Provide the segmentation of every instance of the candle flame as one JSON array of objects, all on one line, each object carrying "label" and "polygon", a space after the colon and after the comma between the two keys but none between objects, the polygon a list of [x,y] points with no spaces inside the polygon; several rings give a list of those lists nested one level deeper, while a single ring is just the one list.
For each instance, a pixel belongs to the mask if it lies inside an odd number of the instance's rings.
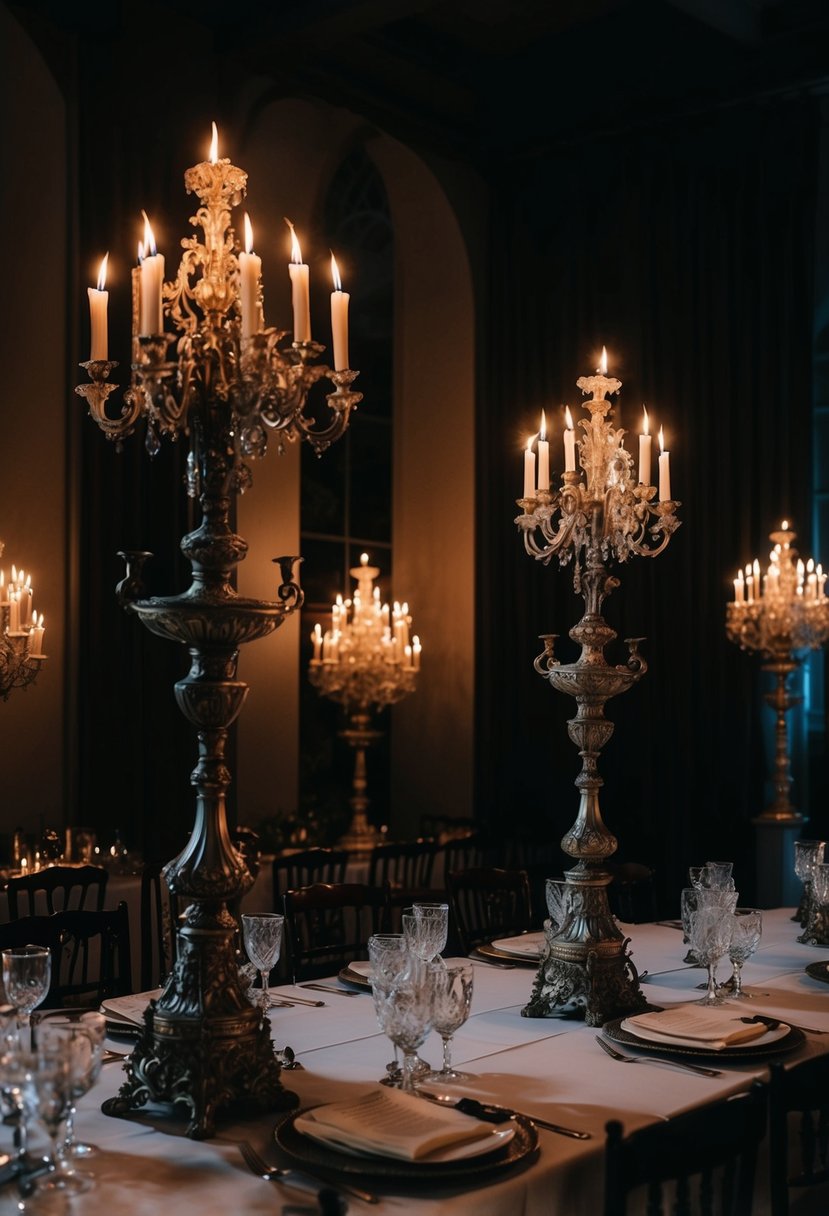
[{"label": "candle flame", "polygon": [[104,256],[100,264],[97,281],[97,290],[102,291],[105,289],[106,277],[108,261],[108,252]]},{"label": "candle flame", "polygon": [[293,223],[285,216],[285,221],[289,228],[291,233],[291,260],[294,264],[298,265],[302,264],[302,258],[300,246]]},{"label": "candle flame", "polygon": [[814,559],[810,557],[807,562],[806,567],[806,571],[811,574],[814,570]]},{"label": "candle flame", "polygon": [[245,252],[249,254],[253,253],[253,230],[249,215],[246,211],[244,217],[245,243]]},{"label": "candle flame", "polygon": [[331,266],[333,285],[335,291],[342,291],[342,284],[340,275],[335,258],[332,251],[331,256]]},{"label": "candle flame", "polygon": [[526,451],[531,453],[535,436],[530,436],[527,441],[526,447]]},{"label": "candle flame", "polygon": [[218,132],[216,122],[212,121],[212,136],[209,155],[210,163],[216,164],[218,160]]},{"label": "candle flame", "polygon": [[665,450],[664,444],[664,440],[663,427],[660,426],[658,437],[659,446],[660,454],[663,454]]},{"label": "candle flame", "polygon": [[607,354],[606,347],[602,346],[602,353],[600,361],[599,370],[602,375],[606,375],[608,363],[607,360]]},{"label": "candle flame", "polygon": [[541,423],[539,435],[542,441],[546,441],[546,415],[544,410],[542,410],[541,415]]},{"label": "candle flame", "polygon": [[143,262],[145,254],[143,241],[139,240],[137,248],[137,260],[139,265]]},{"label": "candle flame", "polygon": [[369,555],[365,552],[360,555],[360,562],[361,566],[366,566],[369,561]]},{"label": "candle flame", "polygon": [[643,435],[647,436],[650,434],[649,429],[649,419],[648,412],[646,408],[643,403]]},{"label": "candle flame", "polygon": [[574,429],[573,419],[568,405],[565,408],[565,420],[567,429],[572,430]]},{"label": "candle flame", "polygon": [[153,231],[148,217],[146,211],[142,209],[142,214],[144,221],[144,238],[143,242],[144,256],[155,256],[157,252],[157,248]]},{"label": "candle flame", "polygon": [[781,523],[781,530],[786,531],[789,529],[789,523],[787,519],[783,519]]},{"label": "candle flame", "polygon": [[753,564],[753,574],[755,579],[759,579],[760,571],[759,559],[754,559]]}]

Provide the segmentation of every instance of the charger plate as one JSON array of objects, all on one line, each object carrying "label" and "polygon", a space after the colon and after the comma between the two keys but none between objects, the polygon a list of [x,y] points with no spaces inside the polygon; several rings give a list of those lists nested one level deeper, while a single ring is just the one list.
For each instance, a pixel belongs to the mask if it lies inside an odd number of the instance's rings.
[{"label": "charger plate", "polygon": [[814,962],[807,965],[805,971],[810,977],[821,982],[829,983],[829,962],[824,961],[820,962]]},{"label": "charger plate", "polygon": [[350,964],[344,967],[339,971],[338,976],[339,981],[347,986],[357,988],[363,991],[371,991],[371,985],[367,975],[362,975],[359,971],[355,971]]},{"label": "charger plate", "polygon": [[745,1061],[787,1053],[796,1049],[806,1040],[803,1032],[792,1026],[788,1027],[788,1032],[767,1042],[763,1041],[764,1036],[744,1046],[727,1047],[718,1051],[710,1048],[662,1044],[641,1038],[622,1028],[623,1018],[615,1018],[602,1025],[602,1032],[615,1043],[662,1055],[685,1055],[715,1060]]},{"label": "charger plate", "polygon": [[417,1162],[363,1154],[322,1144],[301,1133],[295,1126],[295,1119],[307,1109],[289,1114],[275,1126],[273,1135],[277,1145],[291,1166],[340,1175],[357,1183],[362,1179],[375,1185],[382,1183],[433,1187],[437,1184],[475,1183],[514,1166],[530,1157],[538,1147],[538,1132],[530,1120],[519,1116],[514,1118],[515,1134],[508,1142],[488,1153],[461,1160],[441,1162]]},{"label": "charger plate", "polygon": [[491,943],[483,943],[470,951],[470,957],[473,961],[476,957],[484,961],[490,961],[513,966],[531,968],[537,970],[541,961],[541,957],[534,958],[526,955],[521,956],[504,952],[500,950]]}]

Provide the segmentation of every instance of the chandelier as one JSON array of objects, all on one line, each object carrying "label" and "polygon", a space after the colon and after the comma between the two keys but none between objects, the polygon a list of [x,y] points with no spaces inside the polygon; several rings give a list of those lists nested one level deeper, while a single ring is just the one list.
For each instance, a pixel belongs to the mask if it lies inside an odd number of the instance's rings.
[{"label": "chandelier", "polygon": [[[44,617],[33,611],[33,594],[31,577],[12,565],[11,576],[7,583],[4,570],[0,570],[0,695],[6,701],[13,689],[26,687],[35,681],[47,656],[42,653],[44,631]],[[0,557],[4,550],[4,544],[0,540]]]},{"label": "chandelier", "polygon": [[352,821],[342,843],[355,849],[370,845],[378,835],[367,819],[368,800],[365,749],[382,737],[382,732],[371,728],[372,714],[398,702],[415,690],[421,663],[422,646],[419,637],[410,633],[412,620],[407,603],[381,604],[380,589],[373,584],[380,572],[378,567],[370,566],[368,554],[362,553],[359,565],[348,571],[358,584],[350,600],[338,594],[331,610],[331,627],[324,632],[318,623],[310,636],[314,650],[309,666],[309,679],[322,695],[342,705],[348,717],[349,726],[339,734],[356,753],[351,799]]}]

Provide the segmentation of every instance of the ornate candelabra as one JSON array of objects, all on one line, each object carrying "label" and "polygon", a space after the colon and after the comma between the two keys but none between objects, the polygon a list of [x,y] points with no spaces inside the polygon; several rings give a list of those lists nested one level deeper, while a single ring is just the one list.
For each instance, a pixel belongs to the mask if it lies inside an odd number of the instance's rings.
[{"label": "ornate candelabra", "polygon": [[407,604],[395,602],[390,614],[389,604],[380,604],[380,589],[373,585],[380,568],[368,565],[368,555],[363,553],[358,566],[348,571],[358,583],[352,599],[344,601],[340,594],[332,607],[332,625],[324,634],[318,623],[311,636],[315,651],[309,666],[309,679],[322,695],[343,705],[349,725],[339,734],[355,752],[351,805],[352,820],[341,842],[345,847],[358,850],[370,847],[380,835],[367,819],[369,801],[367,794],[366,749],[382,737],[382,732],[371,727],[373,713],[397,702],[415,690],[421,659],[421,642],[416,634],[409,640],[411,621]]},{"label": "ornate candelabra", "polygon": [[[268,430],[310,441],[319,452],[343,432],[360,395],[349,388],[357,373],[310,363],[323,349],[309,339],[306,301],[294,294],[294,329],[303,339],[288,342],[281,330],[264,328],[257,260],[237,250],[230,212],[244,194],[247,174],[216,154],[216,127],[211,159],[185,172],[185,187],[201,200],[192,222],[204,231],[181,241],[184,251],[174,280],[163,284],[163,269],[145,243],[143,264],[133,278],[133,378],[118,417],[107,413],[114,362],[106,358],[105,310],[101,332],[101,300],[90,293],[93,327],[93,358],[83,365],[92,381],[77,388],[106,436],[119,443],[145,417],[149,452],[157,451],[160,435],[189,436],[188,491],[201,502],[202,524],[180,542],[192,568],[192,585],[181,595],[145,598],[141,570],[148,553],[124,553],[128,571],[117,589],[118,601],[156,635],[187,645],[191,660],[190,672],[175,685],[176,703],[198,732],[199,757],[191,778],[196,791],[196,818],[187,846],[164,870],[169,889],[188,902],[175,965],[161,996],[145,1010],[143,1032],[126,1066],[128,1076],[118,1096],[104,1104],[104,1111],[117,1114],[153,1102],[183,1104],[189,1113],[188,1135],[199,1138],[212,1135],[216,1110],[236,1102],[274,1109],[295,1105],[296,1097],[283,1089],[266,1018],[247,998],[239,979],[233,945],[235,923],[227,907],[253,882],[241,854],[232,845],[227,828],[225,795],[231,778],[225,758],[227,735],[247,696],[247,686],[236,678],[238,647],[270,634],[302,603],[303,595],[292,574],[297,557],[276,558],[282,572],[275,603],[240,597],[230,584],[235,567],[246,555],[247,543],[231,529],[229,515],[233,496],[249,487],[251,476],[245,457],[264,455]],[[336,388],[327,398],[333,418],[318,431],[303,412],[311,385],[325,375]],[[167,359],[168,348],[175,340],[177,358]],[[163,333],[165,313],[174,330]]]},{"label": "ornate candelabra", "polygon": [[[26,687],[35,681],[47,656],[42,653],[44,630],[43,615],[33,612],[31,577],[13,567],[10,581],[6,583],[5,572],[0,570],[0,696],[7,701],[13,689]],[[4,544],[0,540],[0,557],[4,550]]]},{"label": "ornate candelabra", "polygon": [[668,452],[660,454],[660,493],[650,482],[650,435],[640,435],[639,482],[633,480],[633,458],[623,445],[624,431],[611,426],[611,396],[618,393],[622,382],[607,375],[606,352],[595,375],[578,379],[590,417],[580,420],[584,435],[577,441],[570,421],[564,436],[565,470],[559,490],[550,486],[546,436],[539,441],[539,479],[535,488],[534,463],[525,457],[525,496],[517,501],[522,513],[516,518],[528,555],[547,564],[556,556],[561,564],[574,563],[574,586],[584,599],[585,613],[568,635],[582,647],[577,661],[563,665],[554,655],[555,634],[541,635],[545,650],[534,660],[534,668],[555,688],[575,698],[578,714],[568,722],[568,732],[583,761],[575,783],[581,795],[576,821],[561,841],[563,850],[578,863],[565,873],[562,922],[547,927],[548,945],[523,1015],[535,1017],[571,1012],[598,1026],[611,1017],[647,1007],[624,938],[611,914],[606,893],[612,877],[603,866],[618,844],[603,822],[599,806],[598,754],[613,733],[613,724],[604,718],[604,703],[632,687],[647,670],[637,638],[627,639],[630,655],[625,665],[609,666],[603,650],[617,635],[600,614],[603,601],[620,583],[607,569],[612,561],[623,563],[633,556],[655,557],[665,548],[679,523],[674,512],[680,504],[670,498]]},{"label": "ornate candelabra", "polygon": [[759,652],[763,657],[762,669],[775,677],[775,689],[765,694],[765,700],[775,712],[775,759],[771,781],[774,794],[772,801],[759,816],[759,820],[798,823],[804,820],[791,801],[792,784],[787,723],[787,712],[803,699],[792,694],[789,687],[790,677],[802,663],[805,651],[822,647],[829,636],[829,600],[825,593],[826,574],[811,558],[805,565],[792,546],[796,534],[784,519],[779,530],[769,533],[773,546],[766,574],[761,578],[759,561],[755,559],[734,580],[735,600],[727,605],[726,636],[744,650]]}]

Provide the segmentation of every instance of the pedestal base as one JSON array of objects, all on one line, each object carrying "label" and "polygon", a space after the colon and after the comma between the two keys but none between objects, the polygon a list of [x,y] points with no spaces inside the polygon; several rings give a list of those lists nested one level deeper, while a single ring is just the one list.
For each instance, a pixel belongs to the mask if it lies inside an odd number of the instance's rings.
[{"label": "pedestal base", "polygon": [[242,1010],[238,1017],[211,1023],[196,1019],[170,1019],[156,1013],[156,1001],[151,1002],[144,1014],[144,1029],[131,1056],[125,1063],[127,1079],[116,1096],[104,1102],[102,1109],[106,1115],[119,1116],[152,1103],[186,1106],[190,1116],[187,1135],[198,1140],[213,1136],[217,1110],[232,1106],[253,1111],[288,1110],[298,1105],[297,1095],[282,1088],[279,1064],[275,1058],[268,1020],[254,1007]]},{"label": "pedestal base", "polygon": [[807,821],[804,816],[797,815],[783,820],[764,816],[757,817],[752,822],[756,830],[755,847],[756,875],[756,904],[762,908],[796,906],[800,898],[801,886],[794,869],[794,845]]},{"label": "pedestal base", "polygon": [[582,958],[575,959],[562,956],[562,948],[557,946],[553,935],[539,967],[528,1004],[522,1010],[522,1017],[549,1017],[561,1015],[583,1018],[588,1026],[600,1026],[610,1019],[648,1010],[650,1006],[639,988],[638,974],[627,949],[630,939],[620,940],[619,948],[608,953],[606,941],[594,949],[588,947]]}]

